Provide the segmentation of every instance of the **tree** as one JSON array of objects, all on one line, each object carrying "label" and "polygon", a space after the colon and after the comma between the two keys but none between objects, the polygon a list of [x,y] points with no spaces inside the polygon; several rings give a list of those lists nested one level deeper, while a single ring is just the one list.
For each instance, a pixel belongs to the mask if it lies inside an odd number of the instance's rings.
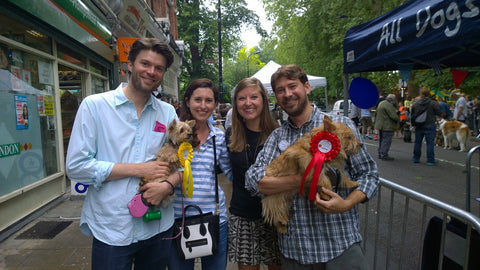
[{"label": "tree", "polygon": [[[336,1],[306,0],[301,1],[291,0],[263,0],[267,14],[274,22],[272,39],[274,42],[266,43],[270,49],[274,48],[275,53],[274,60],[281,64],[296,64],[302,66],[308,74],[327,77],[329,96],[337,98],[338,93],[343,97],[343,52],[342,47],[344,35],[349,28],[372,19],[405,2],[401,0],[387,0],[383,1],[367,0],[340,0]],[[382,75],[372,75],[372,77],[391,78],[392,74],[386,73]],[[383,84],[383,80],[373,82]]]},{"label": "tree", "polygon": [[256,48],[251,48],[243,47],[237,54],[237,56],[233,59],[226,59],[224,63],[224,85],[226,94],[224,97],[225,102],[227,100],[231,102],[231,92],[239,81],[247,77],[251,76],[263,67],[266,64],[260,60],[260,55]]},{"label": "tree", "polygon": [[[177,0],[179,39],[184,41],[186,50],[185,53],[185,60],[183,64],[184,71],[181,75],[180,79],[183,86],[195,79],[203,77],[210,78],[218,83],[218,65],[213,65],[205,63],[206,59],[218,59],[218,31],[217,8],[218,2],[215,1],[211,2],[199,0]],[[265,35],[265,32],[261,29],[258,17],[254,12],[246,8],[246,4],[244,0],[221,0],[222,49],[222,53],[225,58],[231,58],[240,46],[240,40],[239,33],[242,25],[251,26],[258,30],[260,34]]]}]

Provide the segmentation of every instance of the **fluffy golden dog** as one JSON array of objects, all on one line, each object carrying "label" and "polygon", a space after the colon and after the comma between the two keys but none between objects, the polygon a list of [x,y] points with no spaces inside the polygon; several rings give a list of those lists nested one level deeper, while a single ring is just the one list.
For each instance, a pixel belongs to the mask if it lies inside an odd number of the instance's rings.
[{"label": "fluffy golden dog", "polygon": [[[338,137],[341,146],[338,155],[334,158],[325,162],[319,177],[318,186],[332,189],[332,183],[337,185],[337,177],[329,177],[329,171],[323,168],[336,168],[335,171],[339,172],[340,182],[337,186],[351,189],[360,186],[357,182],[353,181],[347,177],[343,171],[345,167],[348,156],[356,154],[361,148],[361,143],[354,135],[353,131],[343,123],[333,121],[325,115],[323,125],[315,128],[309,133],[305,135],[290,146],[270,164],[265,168],[266,176],[270,176],[303,175],[307,167],[313,156],[310,150],[310,144],[311,138],[319,132],[326,131],[333,133]],[[296,189],[267,196],[262,199],[262,215],[267,223],[275,226],[280,233],[286,233],[289,219],[289,211],[290,205],[293,199],[299,191]],[[304,186],[303,194],[309,194],[309,189],[313,175],[313,169],[306,178]],[[321,198],[330,199],[324,193]]]},{"label": "fluffy golden dog", "polygon": [[[192,129],[195,125],[196,121],[195,120],[185,121],[187,122],[178,121],[174,119],[167,127],[167,141],[159,151],[156,156],[156,160],[170,163],[169,169],[169,173],[172,174],[176,172],[181,165],[178,156],[177,152],[181,143],[186,142],[191,142],[193,135]],[[150,182],[161,182],[167,179],[168,178],[149,179],[141,178],[138,185],[142,186]],[[163,207],[167,207],[174,199],[175,195],[174,194],[162,200],[161,205]]]},{"label": "fluffy golden dog", "polygon": [[468,126],[464,123],[459,121],[446,121],[442,119],[440,122],[440,129],[442,132],[444,140],[444,149],[453,149],[453,141],[455,138],[458,142],[460,147],[460,151],[467,151],[466,147],[466,143],[470,135],[470,130]]}]

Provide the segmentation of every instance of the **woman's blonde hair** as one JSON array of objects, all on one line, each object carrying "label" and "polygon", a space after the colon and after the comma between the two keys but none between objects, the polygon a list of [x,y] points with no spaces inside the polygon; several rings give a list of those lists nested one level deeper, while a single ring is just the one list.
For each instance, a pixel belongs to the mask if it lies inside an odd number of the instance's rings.
[{"label": "woman's blonde hair", "polygon": [[233,105],[232,114],[232,126],[230,143],[228,146],[232,152],[240,152],[244,150],[246,145],[246,137],[244,118],[239,114],[236,102],[239,92],[248,87],[256,87],[261,95],[263,102],[263,108],[260,117],[261,138],[260,145],[263,145],[270,134],[278,125],[270,114],[269,107],[269,101],[267,92],[262,84],[258,79],[252,77],[250,78],[245,78],[238,83],[234,91],[234,95],[232,101]]}]

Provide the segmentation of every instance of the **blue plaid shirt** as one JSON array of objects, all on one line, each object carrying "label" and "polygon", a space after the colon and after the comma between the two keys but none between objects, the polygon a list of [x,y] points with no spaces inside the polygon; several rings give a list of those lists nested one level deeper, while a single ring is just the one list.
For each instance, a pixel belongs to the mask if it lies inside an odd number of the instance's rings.
[{"label": "blue plaid shirt", "polygon": [[[302,197],[297,194],[292,203],[290,209],[290,218],[286,234],[279,234],[279,241],[282,254],[287,258],[295,260],[302,264],[312,264],[326,262],[338,256],[353,244],[362,241],[359,225],[359,218],[357,206],[346,212],[338,214],[324,214],[316,208],[313,201],[308,201],[308,197]],[[257,184],[265,175],[264,168],[274,160],[288,146],[294,143],[297,139],[310,132],[313,128],[321,125],[326,114],[321,112],[315,105],[310,119],[299,128],[287,121],[270,135],[258,156],[255,164],[250,167],[246,174],[246,188],[251,191],[253,195],[263,196],[258,190]],[[363,145],[359,153],[350,157],[350,166],[344,170],[348,177],[361,185],[356,189],[365,193],[368,199],[375,195],[379,181],[377,165]],[[346,117],[334,115],[328,115],[335,122],[342,122],[354,130],[356,137],[363,142],[361,137],[353,122]],[[345,199],[349,194],[349,190],[340,188],[337,193]]]}]

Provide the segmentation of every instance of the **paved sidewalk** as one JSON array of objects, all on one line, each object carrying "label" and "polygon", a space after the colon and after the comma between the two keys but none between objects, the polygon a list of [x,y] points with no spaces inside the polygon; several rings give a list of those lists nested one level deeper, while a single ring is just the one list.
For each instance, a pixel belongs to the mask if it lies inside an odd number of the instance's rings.
[{"label": "paved sidewalk", "polygon": [[[11,270],[27,270],[31,269],[40,270],[66,269],[73,270],[85,270],[90,269],[91,251],[92,238],[82,234],[79,229],[79,223],[81,210],[83,202],[83,197],[66,194],[53,207],[21,229],[0,243],[0,269]],[[36,228],[50,221],[48,228],[53,223],[57,225],[56,229],[49,235],[43,235],[44,237],[55,236],[50,239],[38,239],[38,235],[41,231],[31,231],[30,229],[34,227]],[[230,201],[231,185],[222,174],[219,180],[223,189],[227,195],[227,203]],[[236,265],[229,263],[226,270],[234,270],[238,269]],[[194,269],[201,269],[199,262]],[[61,227],[64,224],[65,228]]]}]

